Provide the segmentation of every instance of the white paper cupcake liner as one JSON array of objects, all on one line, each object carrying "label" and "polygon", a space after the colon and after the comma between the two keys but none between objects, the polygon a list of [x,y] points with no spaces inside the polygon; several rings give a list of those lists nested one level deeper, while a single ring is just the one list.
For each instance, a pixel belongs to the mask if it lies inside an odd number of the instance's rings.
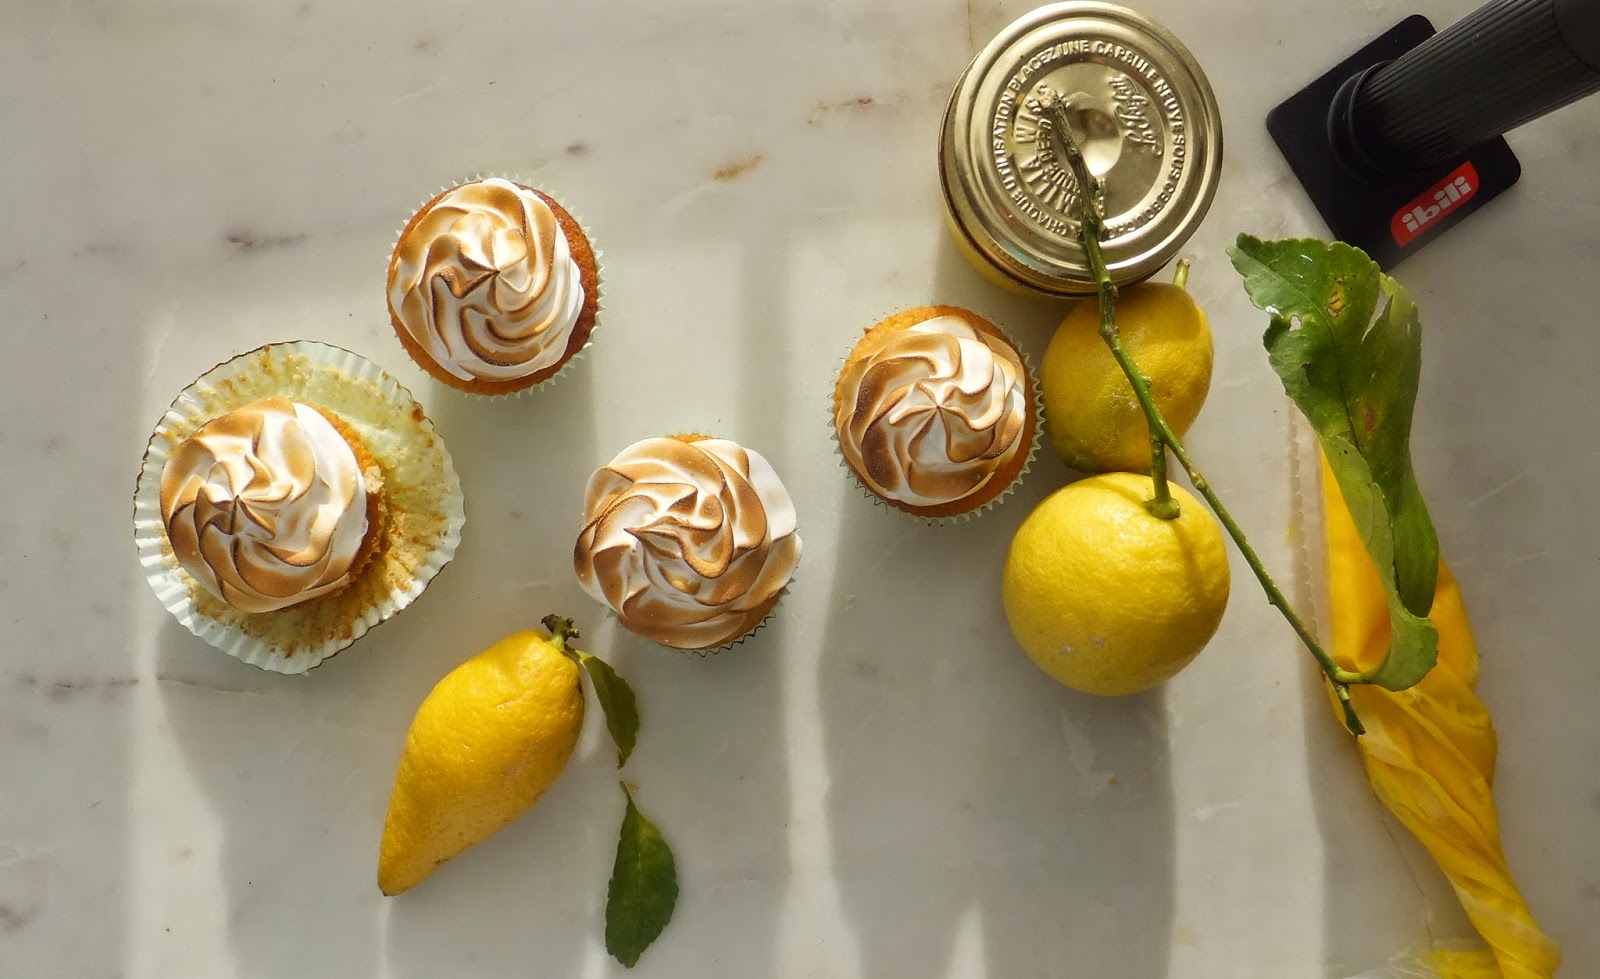
[{"label": "white paper cupcake liner", "polygon": [[[350,351],[310,340],[266,345],[213,367],[185,389],[159,421],[146,449],[134,499],[134,536],[148,583],[167,610],[192,633],[230,655],[263,670],[297,675],[313,668],[413,602],[456,553],[465,519],[463,493],[448,450],[416,401],[394,376]],[[350,585],[336,593],[276,612],[245,614],[212,595],[182,569],[172,551],[161,516],[160,485],[162,470],[172,449],[212,419],[258,399],[278,395],[330,410],[354,431],[382,471],[386,515],[373,558]]]},{"label": "white paper cupcake liner", "polygon": [[386,282],[388,266],[406,226],[421,209],[440,195],[463,184],[495,178],[506,180],[527,188],[559,204],[580,226],[594,256],[596,267],[595,321],[584,345],[564,362],[555,374],[541,382],[513,391],[494,394],[480,394],[462,390],[429,375],[429,380],[458,397],[478,401],[507,401],[519,399],[555,384],[568,375],[594,345],[594,338],[601,328],[604,316],[604,287],[606,279],[603,266],[604,256],[587,221],[563,199],[549,193],[519,175],[499,172],[479,172],[442,186],[424,198],[408,213],[394,233],[388,252],[383,258]]},{"label": "white paper cupcake liner", "polygon": [[[850,347],[840,359],[830,385],[826,407],[829,438],[833,445],[836,462],[866,499],[877,507],[905,520],[927,526],[945,526],[969,522],[993,510],[1016,491],[1030,471],[1038,454],[1044,430],[1043,400],[1038,375],[1028,355],[1006,330],[984,312],[963,307],[984,318],[1004,335],[1023,363],[1029,382],[1034,418],[1034,430],[1022,468],[1006,487],[985,503],[962,513],[938,518],[909,512],[893,505],[871,489],[845,458],[840,447],[835,415],[835,395],[838,379],[852,353],[867,331],[856,336]],[[881,323],[900,310],[896,310],[878,317],[872,324]]]},{"label": "white paper cupcake liner", "polygon": [[607,618],[616,621],[619,628],[638,641],[650,647],[671,653],[700,658],[714,657],[743,645],[755,637],[772,622],[798,577],[799,561],[789,582],[763,618],[742,635],[719,646],[702,648],[684,648],[667,645],[640,635],[630,629],[622,622],[615,610],[605,603],[601,603]]}]

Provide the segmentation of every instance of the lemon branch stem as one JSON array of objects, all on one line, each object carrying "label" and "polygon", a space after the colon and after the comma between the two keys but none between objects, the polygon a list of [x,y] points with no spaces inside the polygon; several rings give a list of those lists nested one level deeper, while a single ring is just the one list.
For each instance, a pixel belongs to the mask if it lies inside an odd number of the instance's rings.
[{"label": "lemon branch stem", "polygon": [[[1178,504],[1171,498],[1166,475],[1166,454],[1169,449],[1188,475],[1194,488],[1205,500],[1240,551],[1267,596],[1319,664],[1328,679],[1341,706],[1347,728],[1356,736],[1365,732],[1351,701],[1348,687],[1351,682],[1366,682],[1362,674],[1342,669],[1316,639],[1284,595],[1233,517],[1194,463],[1179,438],[1162,415],[1151,392],[1149,381],[1122,343],[1115,321],[1116,288],[1099,246],[1106,229],[1096,202],[1098,188],[1072,133],[1063,100],[1051,93],[1042,100],[1078,189],[1081,215],[1079,234],[1096,286],[1101,336],[1128,379],[1146,419],[1152,447],[1152,474],[1155,496],[1146,506],[1154,516],[1169,520],[1179,516]],[[1187,285],[1188,263],[1180,261],[1173,281],[1181,288]]]},{"label": "lemon branch stem", "polygon": [[1091,252],[1090,263],[1095,272],[1099,301],[1100,335],[1134,388],[1135,395],[1150,425],[1151,466],[1154,494],[1146,506],[1152,514],[1162,519],[1176,519],[1180,513],[1179,505],[1171,496],[1167,474],[1166,438],[1156,425],[1166,426],[1155,403],[1149,380],[1122,343],[1115,319],[1116,287],[1112,282],[1099,248],[1098,235],[1104,232],[1091,201],[1087,209],[1096,214],[1096,227],[1092,234],[1085,228],[1082,238],[1086,251]]},{"label": "lemon branch stem", "polygon": [[1178,289],[1187,290],[1187,283],[1190,271],[1190,264],[1188,260],[1180,258],[1176,265],[1173,279],[1173,283]]},{"label": "lemon branch stem", "polygon": [[1167,475],[1166,445],[1157,424],[1160,417],[1148,379],[1122,344],[1115,320],[1116,287],[1111,278],[1099,245],[1106,228],[1095,202],[1099,188],[1072,134],[1063,99],[1046,92],[1044,104],[1050,115],[1051,127],[1058,137],[1057,142],[1073,173],[1081,206],[1080,236],[1095,282],[1099,299],[1099,333],[1133,387],[1137,399],[1149,423],[1154,498],[1145,505],[1154,516],[1169,520],[1179,516],[1179,506],[1171,496]]},{"label": "lemon branch stem", "polygon": [[550,642],[561,653],[570,657],[576,653],[568,647],[568,640],[580,638],[580,634],[572,619],[551,614],[546,616],[541,620],[541,624],[551,633]]},{"label": "lemon branch stem", "polygon": [[1343,670],[1317,640],[1284,595],[1237,523],[1209,483],[1198,470],[1181,442],[1158,415],[1157,419],[1165,433],[1163,437],[1188,475],[1194,488],[1206,501],[1233,540],[1266,594],[1269,603],[1277,609],[1309,651],[1313,654],[1327,677],[1342,708],[1347,728],[1356,736],[1365,732],[1351,701],[1348,687],[1351,682],[1367,682],[1361,674]]}]

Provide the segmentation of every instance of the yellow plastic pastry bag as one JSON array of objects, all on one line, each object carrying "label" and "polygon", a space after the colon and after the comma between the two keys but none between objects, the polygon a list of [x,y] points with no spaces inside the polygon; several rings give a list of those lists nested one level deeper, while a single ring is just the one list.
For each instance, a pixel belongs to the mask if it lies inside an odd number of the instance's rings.
[{"label": "yellow plastic pastry bag", "polygon": [[[1448,878],[1470,920],[1489,947],[1479,950],[1435,950],[1415,962],[1442,979],[1549,979],[1560,963],[1559,946],[1537,926],[1506,865],[1491,788],[1496,758],[1496,737],[1489,711],[1474,692],[1479,660],[1461,596],[1451,571],[1442,563],[1430,618],[1438,631],[1438,663],[1419,684],[1398,693],[1370,685],[1351,686],[1350,694],[1367,731],[1356,743],[1375,794],[1424,846]],[[1331,606],[1332,654],[1343,668],[1362,671],[1381,662],[1388,646],[1389,612],[1384,589],[1324,459],[1322,466]]]}]

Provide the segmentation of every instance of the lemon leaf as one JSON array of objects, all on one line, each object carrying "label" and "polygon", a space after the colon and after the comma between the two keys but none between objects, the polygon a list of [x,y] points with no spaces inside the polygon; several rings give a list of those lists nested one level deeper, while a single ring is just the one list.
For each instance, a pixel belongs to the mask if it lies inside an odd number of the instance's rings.
[{"label": "lemon leaf", "polygon": [[631,969],[671,920],[679,891],[674,856],[656,826],[640,812],[626,783],[622,783],[627,805],[620,831],[615,863],[608,890],[605,938],[607,951],[623,965]]},{"label": "lemon leaf", "polygon": [[1416,306],[1405,290],[1361,251],[1348,244],[1307,239],[1265,241],[1243,234],[1228,252],[1253,302],[1272,317],[1263,339],[1271,362],[1288,394],[1315,429],[1369,554],[1378,568],[1389,600],[1392,635],[1385,659],[1367,678],[1393,691],[1408,688],[1427,674],[1437,658],[1437,633],[1427,618],[1435,591],[1438,563],[1438,539],[1415,479],[1408,445],[1421,368],[1421,328]]},{"label": "lemon leaf", "polygon": [[626,764],[636,744],[640,723],[636,697],[632,689],[608,663],[592,654],[577,649],[578,662],[589,676],[606,719],[607,726],[616,747],[618,768]]}]

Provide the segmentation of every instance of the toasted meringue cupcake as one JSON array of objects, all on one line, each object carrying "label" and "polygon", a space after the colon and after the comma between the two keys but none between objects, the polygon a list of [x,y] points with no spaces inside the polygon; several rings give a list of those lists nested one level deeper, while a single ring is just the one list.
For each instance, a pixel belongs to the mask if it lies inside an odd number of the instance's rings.
[{"label": "toasted meringue cupcake", "polygon": [[916,517],[938,520],[974,516],[1002,498],[1026,471],[1036,450],[1039,430],[1037,393],[1026,360],[1004,333],[987,319],[960,307],[936,305],[912,308],[891,316],[869,329],[847,357],[834,385],[832,404],[833,431],[843,463],[865,491],[883,504]]},{"label": "toasted meringue cupcake", "polygon": [[347,350],[299,340],[262,347],[220,365],[191,384],[164,414],[148,444],[134,499],[134,532],[146,578],[169,612],[199,637],[252,665],[277,672],[304,673],[413,602],[454,555],[465,518],[460,484],[447,451],[423,411],[393,376]]},{"label": "toasted meringue cupcake", "polygon": [[502,178],[487,178],[449,188],[425,203],[401,230],[388,266],[387,299],[392,326],[406,352],[428,374],[452,388],[476,395],[494,396],[521,393],[552,379],[588,345],[598,317],[600,289],[598,257],[580,222],[549,195]]},{"label": "toasted meringue cupcake", "polygon": [[758,628],[773,611],[793,577],[801,552],[794,502],[770,464],[760,454],[729,441],[699,434],[646,439],[629,446],[592,475],[587,487],[582,527],[574,551],[574,568],[580,584],[596,600],[608,606],[626,629],[648,640],[677,650],[708,651],[732,645]]}]

